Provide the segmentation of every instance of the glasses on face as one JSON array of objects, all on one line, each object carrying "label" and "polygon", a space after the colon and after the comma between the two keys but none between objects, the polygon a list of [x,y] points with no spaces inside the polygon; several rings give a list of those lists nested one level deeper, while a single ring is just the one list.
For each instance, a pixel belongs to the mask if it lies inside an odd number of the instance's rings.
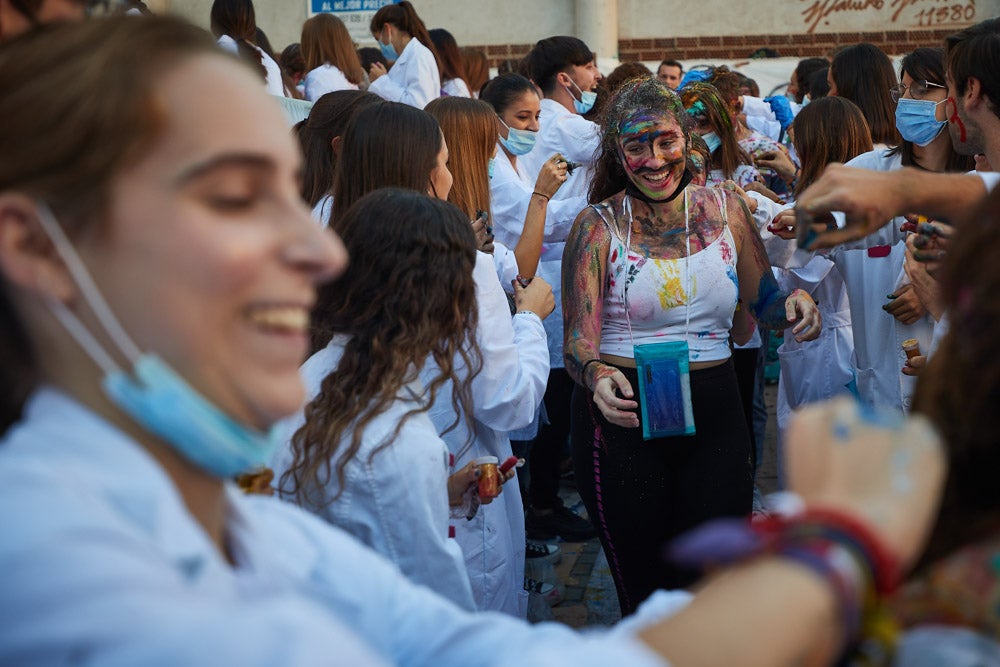
[{"label": "glasses on face", "polygon": [[929,93],[931,88],[936,88],[945,89],[946,86],[923,80],[913,81],[909,87],[901,83],[894,86],[890,89],[890,94],[894,103],[898,103],[899,99],[905,96],[908,89],[912,98],[918,100],[922,100]]}]

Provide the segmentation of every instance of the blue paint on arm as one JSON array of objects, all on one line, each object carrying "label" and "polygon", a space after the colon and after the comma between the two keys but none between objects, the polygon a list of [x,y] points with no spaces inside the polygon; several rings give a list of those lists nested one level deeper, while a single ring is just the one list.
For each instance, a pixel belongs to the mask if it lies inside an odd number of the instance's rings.
[{"label": "blue paint on arm", "polygon": [[759,325],[765,328],[776,330],[787,328],[791,324],[787,319],[785,311],[785,301],[789,294],[781,291],[773,275],[770,271],[762,273],[758,287],[756,298],[750,305],[750,309]]}]

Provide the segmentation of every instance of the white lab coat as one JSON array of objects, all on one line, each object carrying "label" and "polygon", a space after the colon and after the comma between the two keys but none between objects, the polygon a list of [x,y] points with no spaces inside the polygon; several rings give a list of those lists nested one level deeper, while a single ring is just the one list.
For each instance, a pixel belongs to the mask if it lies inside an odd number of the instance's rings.
[{"label": "white lab coat", "polygon": [[377,95],[388,101],[404,103],[422,109],[431,101],[440,97],[441,87],[440,76],[434,54],[416,39],[412,37],[386,75],[381,76],[370,84],[368,91]]},{"label": "white lab coat", "polygon": [[[502,462],[513,454],[507,432],[530,424],[544,395],[549,369],[545,332],[538,317],[529,313],[517,314],[511,319],[506,298],[496,276],[490,256],[479,252],[474,273],[477,291],[479,321],[476,338],[483,358],[483,368],[472,382],[473,430],[471,434],[463,417],[452,431],[440,435],[456,458],[455,469],[480,456],[495,456]],[[488,505],[483,505],[472,521],[460,520],[453,522],[456,538],[462,549],[477,609],[499,611],[524,619],[527,609],[527,594],[523,589],[525,548],[524,510],[515,481],[506,484],[500,496]],[[439,392],[429,415],[439,434],[451,425],[456,417],[451,401],[452,387],[448,383]],[[429,362],[420,375],[425,383],[437,372],[436,366]],[[468,375],[463,367],[455,370],[460,377]]]},{"label": "white lab coat", "polygon": [[450,96],[456,97],[471,98],[472,96],[464,80],[460,78],[455,78],[444,81],[441,87],[442,92]]},{"label": "white lab coat", "polygon": [[854,384],[853,354],[854,349],[849,300],[844,280],[835,265],[826,257],[816,256],[805,267],[797,269],[774,269],[779,285],[783,291],[802,289],[810,294],[817,303],[824,324],[817,340],[801,343],[796,341],[790,330],[786,330],[782,344],[777,350],[781,369],[776,413],[779,430],[784,433],[793,412],[799,407],[847,393]]},{"label": "white lab coat", "polygon": [[[912,325],[905,325],[881,308],[889,302],[886,296],[910,281],[904,271],[905,251],[905,234],[898,230],[905,218],[898,217],[890,221],[875,233],[859,241],[836,247],[828,255],[843,276],[849,296],[853,327],[858,394],[866,404],[886,407],[909,412],[917,378],[901,374],[907,358],[900,345],[905,339],[917,339],[923,352],[929,350],[933,334],[935,320],[928,314]],[[848,162],[849,166],[881,171],[891,171],[901,168],[901,155],[890,155],[887,149],[877,149],[858,156]],[[879,246],[891,246],[888,257],[871,257],[868,249]]]},{"label": "white lab coat", "polygon": [[[403,573],[415,582],[427,586],[465,609],[475,609],[462,552],[457,542],[449,537],[450,514],[447,487],[449,472],[449,451],[426,413],[412,415],[393,438],[394,430],[407,412],[417,407],[425,386],[414,380],[402,389],[390,408],[366,425],[360,448],[345,469],[345,481],[342,491],[335,472],[336,455],[326,487],[315,492],[328,504],[319,508],[305,507],[330,523],[343,529],[396,564]],[[309,399],[315,398],[324,379],[337,368],[349,337],[337,334],[328,346],[311,356],[301,368]],[[272,464],[277,480],[292,464],[291,437],[305,420],[300,412],[284,422],[285,443],[275,454]],[[350,429],[343,435],[338,454],[344,452],[354,432]],[[375,450],[388,442],[392,443],[375,454]]]},{"label": "white lab coat", "polygon": [[141,665],[238,665],[249,667],[328,665],[432,665],[448,667],[568,665],[590,667],[619,663],[641,667],[667,664],[632,636],[640,625],[675,612],[690,596],[659,592],[632,618],[610,632],[580,634],[556,623],[533,626],[499,614],[465,612],[428,589],[411,583],[389,562],[348,535],[288,503],[271,498],[245,496],[227,484],[227,541],[237,566],[228,564],[193,517],[164,469],[134,440],[78,403],[55,390],[42,389],[29,400],[22,421],[0,438],[0,524],[5,528],[0,547],[0,583],[5,597],[0,609],[0,664],[34,667],[85,662],[110,667]]},{"label": "white lab coat", "polygon": [[[537,273],[552,286],[556,304],[555,310],[543,322],[547,336],[551,368],[563,368],[563,323],[561,294],[562,284],[562,259],[566,239],[575,219],[587,205],[586,193],[568,197],[561,196],[565,188],[582,176],[585,169],[581,166],[548,202],[542,250]],[[524,156],[517,158],[515,167],[498,144],[494,174],[490,182],[494,232],[498,241],[510,248],[515,247],[523,229],[525,217],[542,162],[535,168],[530,167]],[[559,105],[547,100],[542,100],[543,109],[548,110],[554,105],[562,110],[567,127],[571,130],[577,126],[572,118],[593,125],[578,115],[571,114]],[[570,160],[575,159],[562,149],[550,148],[545,160],[560,152]],[[542,141],[542,135],[540,131],[535,150]],[[557,134],[550,129],[550,142]],[[545,110],[542,115],[544,127]],[[589,188],[589,178],[585,184]]]},{"label": "white lab coat", "polygon": [[796,251],[796,241],[781,239],[766,228],[781,211],[791,208],[793,204],[778,204],[756,192],[749,192],[757,204],[753,217],[777,280],[782,291],[805,290],[817,301],[823,324],[819,339],[802,343],[796,342],[790,330],[786,330],[782,344],[778,349],[780,369],[778,399],[776,413],[779,430],[783,432],[794,410],[801,406],[847,392],[854,384],[854,348],[848,295],[843,278],[829,258],[804,251]]},{"label": "white lab coat", "polygon": [[[280,67],[269,55],[256,45],[251,44],[251,47],[257,51],[261,56],[263,65],[266,71],[266,88],[267,92],[273,95],[281,97],[285,96],[285,90]],[[238,54],[238,46],[236,41],[228,35],[223,35],[216,40],[220,47],[229,52],[234,54]]]},{"label": "white lab coat", "polygon": [[340,69],[330,63],[325,63],[307,73],[304,80],[305,99],[314,102],[327,93],[343,90],[358,90],[358,85],[351,83]]}]

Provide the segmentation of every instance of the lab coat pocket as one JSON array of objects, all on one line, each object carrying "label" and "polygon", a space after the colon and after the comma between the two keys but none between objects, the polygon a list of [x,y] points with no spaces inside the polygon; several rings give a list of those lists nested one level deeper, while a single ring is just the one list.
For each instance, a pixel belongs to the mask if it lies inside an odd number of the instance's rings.
[{"label": "lab coat pocket", "polygon": [[830,388],[823,362],[814,351],[807,348],[797,348],[789,349],[784,345],[778,348],[778,353],[782,383],[789,408],[794,409],[828,397]]}]

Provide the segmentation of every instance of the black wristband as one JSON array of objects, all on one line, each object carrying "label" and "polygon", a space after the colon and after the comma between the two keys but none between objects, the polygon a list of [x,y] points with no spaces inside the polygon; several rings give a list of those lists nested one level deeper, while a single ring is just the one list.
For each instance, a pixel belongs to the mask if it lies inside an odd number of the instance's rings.
[{"label": "black wristband", "polygon": [[586,386],[585,374],[587,369],[590,364],[595,363],[603,363],[600,358],[593,358],[585,362],[581,370],[580,377],[581,375],[581,383]]}]

